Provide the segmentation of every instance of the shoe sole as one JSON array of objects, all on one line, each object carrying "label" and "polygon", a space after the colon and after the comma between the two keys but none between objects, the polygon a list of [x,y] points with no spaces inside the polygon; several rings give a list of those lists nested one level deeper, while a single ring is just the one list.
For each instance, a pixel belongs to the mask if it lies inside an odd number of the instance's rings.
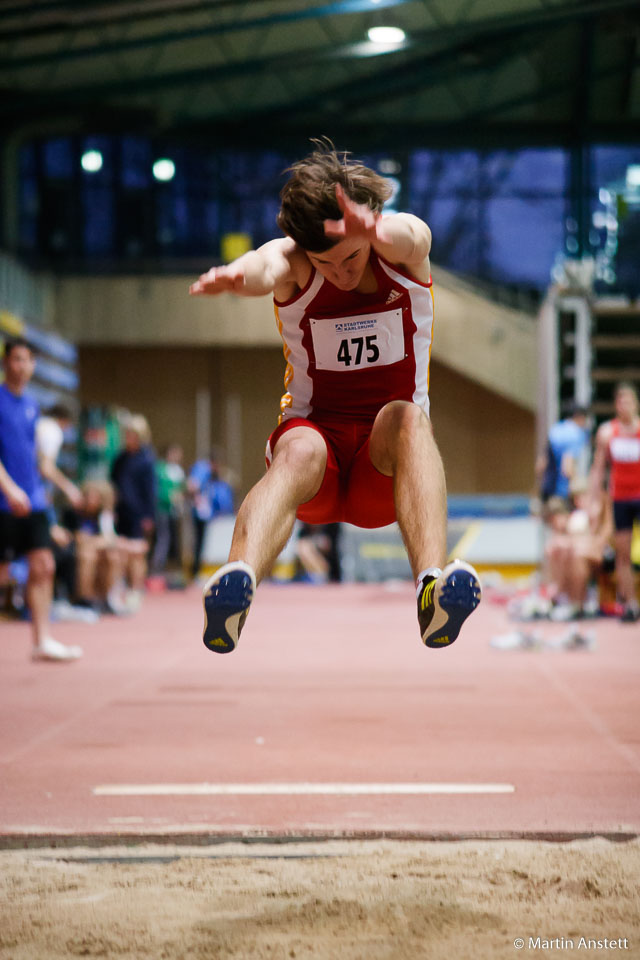
[{"label": "shoe sole", "polygon": [[[436,649],[441,649],[450,645],[456,640],[464,622],[478,605],[481,598],[481,586],[476,572],[473,567],[462,561],[455,561],[445,568],[442,575],[443,583],[436,595],[434,616],[425,636],[421,637],[426,646]],[[443,621],[441,614],[446,615]]]},{"label": "shoe sole", "polygon": [[203,587],[203,602],[205,617],[205,623],[203,633],[203,642],[210,651],[221,654],[232,652],[237,645],[241,629],[256,591],[256,579],[253,569],[247,564],[240,561],[236,561],[223,566],[212,575]]},{"label": "shoe sole", "polygon": [[83,656],[82,651],[78,651],[71,647],[70,652],[63,655],[54,655],[41,652],[36,652],[32,653],[31,658],[34,662],[65,663],[75,662]]}]

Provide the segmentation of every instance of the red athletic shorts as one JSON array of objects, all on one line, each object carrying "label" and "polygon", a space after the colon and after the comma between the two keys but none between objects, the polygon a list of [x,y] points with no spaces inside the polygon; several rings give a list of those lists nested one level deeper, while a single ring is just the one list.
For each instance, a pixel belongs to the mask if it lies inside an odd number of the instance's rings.
[{"label": "red athletic shorts", "polygon": [[327,463],[322,484],[316,495],[298,508],[297,517],[304,522],[316,524],[344,521],[367,529],[384,526],[396,520],[393,492],[393,479],[379,472],[373,465],[369,456],[369,439],[373,422],[331,420],[313,421],[302,418],[292,418],[283,421],[268,438],[266,460],[269,467],[278,440],[285,432],[295,427],[305,426],[316,430],[324,439],[327,450]]}]

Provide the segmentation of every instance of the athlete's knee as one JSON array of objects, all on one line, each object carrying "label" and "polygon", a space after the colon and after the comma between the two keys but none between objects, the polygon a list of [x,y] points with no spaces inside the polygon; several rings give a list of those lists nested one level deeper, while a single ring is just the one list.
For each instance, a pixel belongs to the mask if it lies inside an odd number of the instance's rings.
[{"label": "athlete's knee", "polygon": [[418,432],[427,432],[430,436],[432,432],[430,422],[421,407],[411,402],[395,400],[385,405],[378,413],[373,429],[384,434],[389,440],[397,442],[406,439],[407,436],[412,437]]},{"label": "athlete's knee", "polygon": [[297,476],[304,476],[312,478],[320,476],[324,473],[327,459],[326,447],[323,439],[317,432],[305,429],[304,433],[296,435],[284,435],[277,444],[272,465],[280,469],[285,469]]},{"label": "athlete's knee", "polygon": [[396,400],[388,403],[379,412],[373,426],[370,442],[370,456],[375,466],[383,473],[393,473],[400,455],[408,450],[425,449],[420,444],[421,440],[435,449],[435,443],[430,422],[423,410],[414,403]]},{"label": "athlete's knee", "polygon": [[29,558],[29,578],[32,582],[37,584],[52,580],[55,572],[55,563],[53,555],[50,550],[37,550],[32,552]]}]

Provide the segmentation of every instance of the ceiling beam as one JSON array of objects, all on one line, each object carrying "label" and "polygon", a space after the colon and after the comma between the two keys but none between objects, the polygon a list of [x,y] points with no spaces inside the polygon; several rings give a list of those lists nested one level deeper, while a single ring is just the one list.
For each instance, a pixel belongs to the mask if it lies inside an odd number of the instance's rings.
[{"label": "ceiling beam", "polygon": [[[106,0],[90,4],[84,3],[80,8],[66,0],[57,0],[44,4],[31,4],[27,10],[23,2],[18,6],[0,8],[0,40],[10,40],[25,37],[29,38],[58,32],[72,28],[83,28],[135,21],[142,21],[201,12],[206,14],[236,5],[238,0],[216,0],[214,8],[210,0],[145,0],[143,7],[138,0]],[[5,29],[2,23],[14,17],[17,25]],[[252,4],[267,3],[274,0],[252,0]]]},{"label": "ceiling beam", "polygon": [[[410,3],[414,0],[376,0],[375,9],[370,0],[333,0],[318,6],[286,10],[246,20],[232,20],[208,26],[155,34],[99,45],[94,44],[63,50],[62,49],[3,60],[0,64],[0,73],[35,67],[61,60],[66,62],[83,58],[147,48],[227,33],[237,33],[251,29],[261,29],[276,25],[340,15],[360,13],[399,6]],[[71,23],[69,29],[82,29],[82,24]]]},{"label": "ceiling beam", "polygon": [[[148,74],[135,80],[135,94],[183,87],[229,81],[269,72],[276,64],[280,73],[340,59],[341,49],[331,45],[313,50],[299,51],[275,57],[271,55],[221,64],[160,73],[156,75]],[[52,88],[46,91],[32,91],[8,88],[0,101],[0,116],[18,115],[25,107],[42,109],[54,103],[69,104],[95,103],[110,97],[129,95],[132,90],[132,78],[104,83],[58,89]],[[380,48],[375,57],[383,59],[397,57],[399,52],[391,48]]]}]

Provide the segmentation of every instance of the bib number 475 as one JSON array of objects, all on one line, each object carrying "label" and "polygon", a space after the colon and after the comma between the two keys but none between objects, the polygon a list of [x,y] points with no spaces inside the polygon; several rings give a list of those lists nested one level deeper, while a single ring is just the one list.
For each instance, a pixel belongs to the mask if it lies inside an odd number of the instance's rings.
[{"label": "bib number 475", "polygon": [[[364,337],[356,337],[349,339],[343,339],[340,343],[336,359],[347,367],[351,366],[352,362],[355,366],[361,365],[363,362],[369,364],[375,363],[380,358],[380,352],[376,342],[378,336],[374,334]],[[363,355],[366,350],[366,354],[363,360]],[[355,349],[355,353],[351,352]]]}]

